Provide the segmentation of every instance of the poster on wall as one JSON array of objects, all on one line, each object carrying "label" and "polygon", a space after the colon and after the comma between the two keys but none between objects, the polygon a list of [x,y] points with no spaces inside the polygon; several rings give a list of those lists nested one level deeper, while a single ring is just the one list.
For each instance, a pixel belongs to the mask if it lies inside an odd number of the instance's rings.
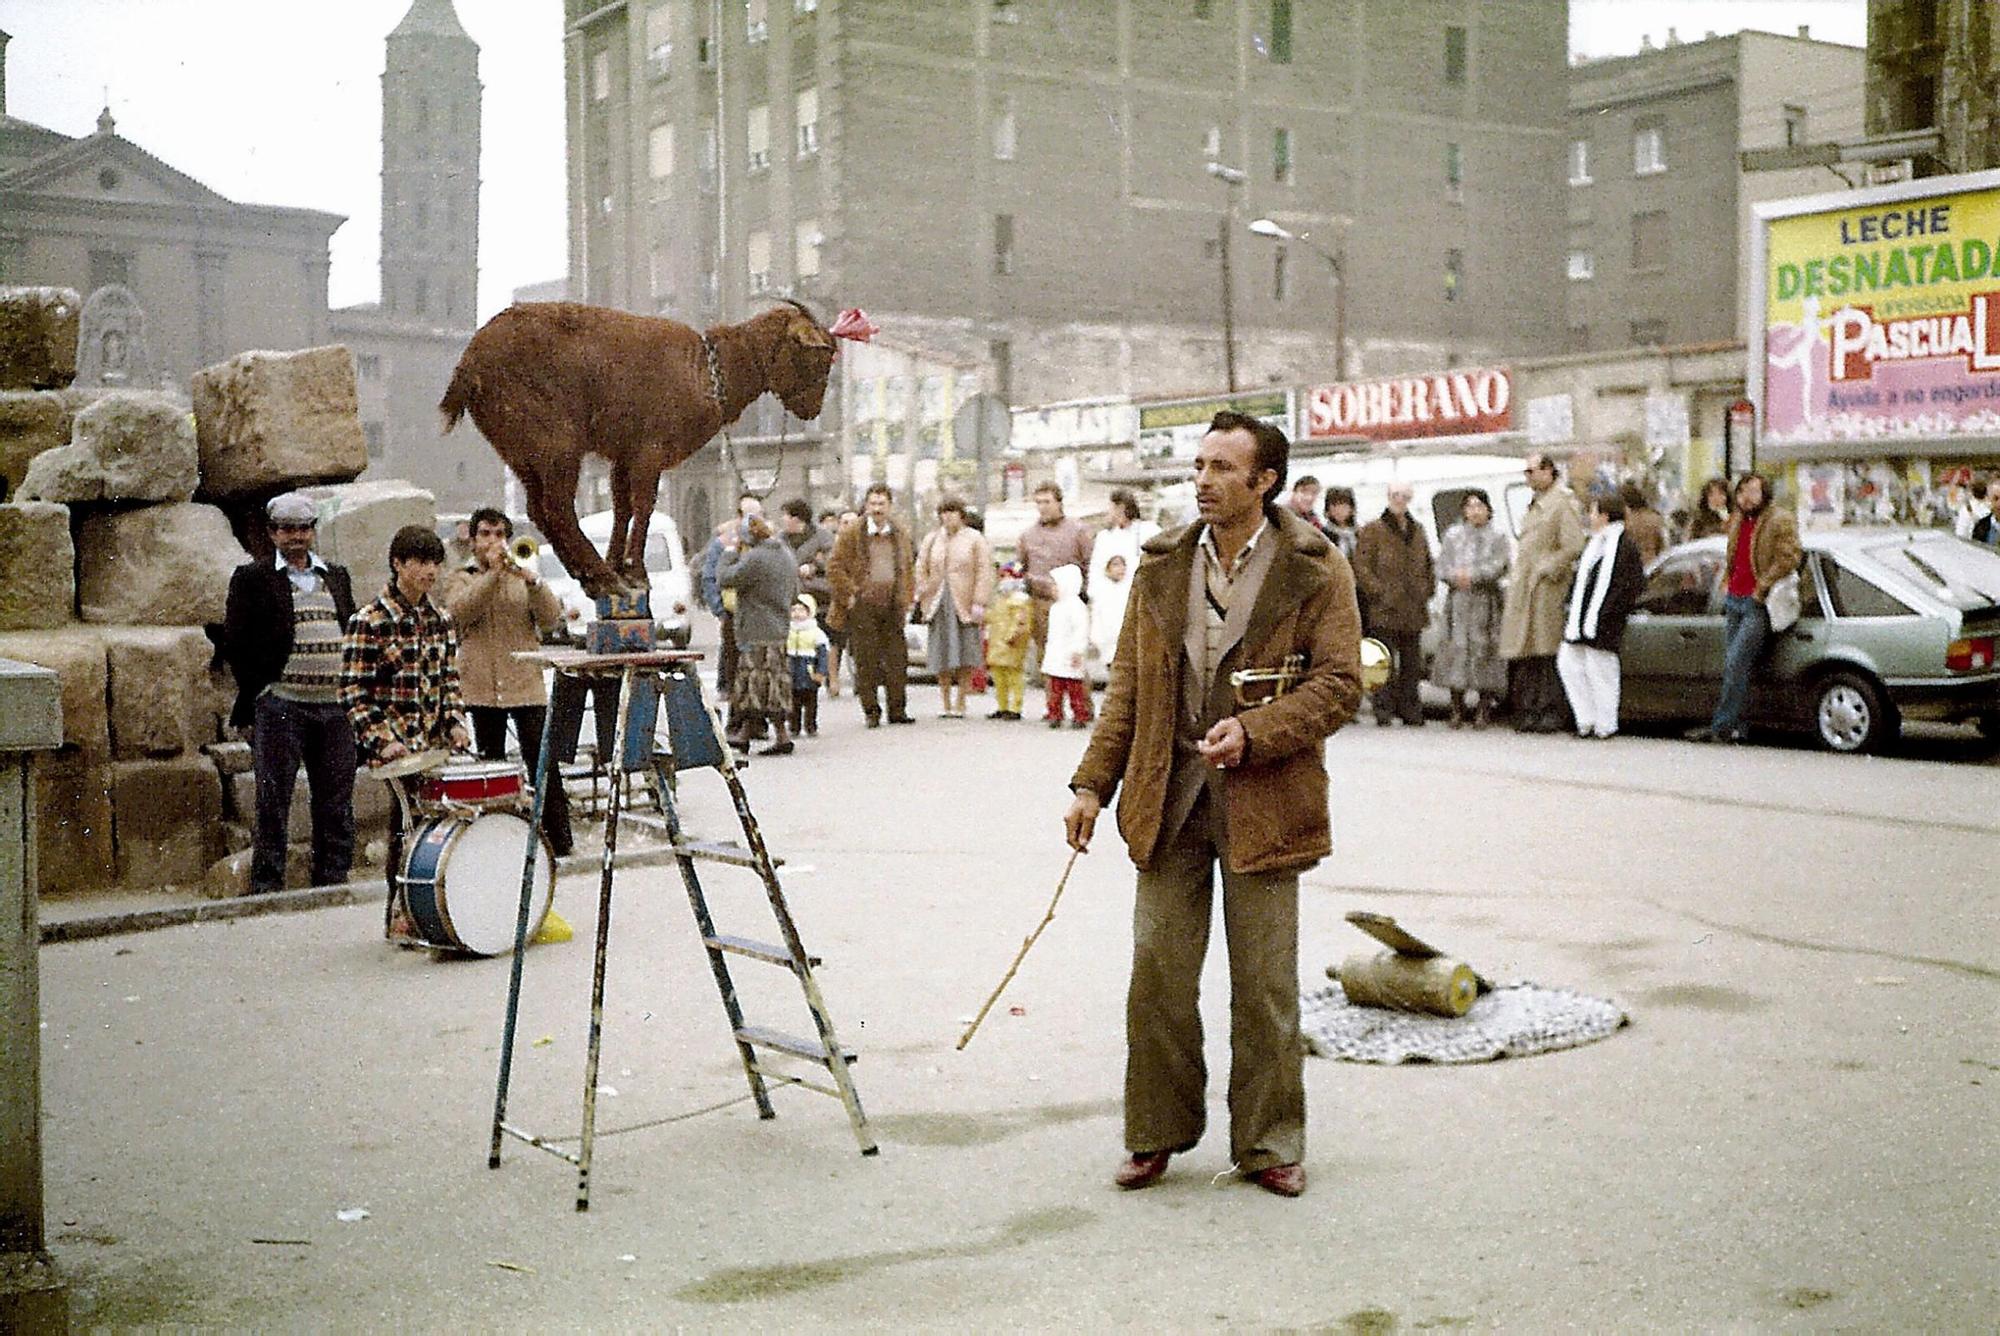
[{"label": "poster on wall", "polygon": [[1812,457],[1812,446],[1849,459],[1871,444],[1890,456],[1948,450],[1953,442],[2000,436],[2000,172],[1983,172],[1758,205],[1753,226],[1753,309],[1762,311],[1753,328],[1752,387],[1762,413],[1760,448],[1780,447],[1795,457]]},{"label": "poster on wall", "polygon": [[1801,464],[1797,470],[1798,516],[1802,527],[1814,529],[1839,528],[1846,522],[1846,490],[1847,466],[1840,464]]}]

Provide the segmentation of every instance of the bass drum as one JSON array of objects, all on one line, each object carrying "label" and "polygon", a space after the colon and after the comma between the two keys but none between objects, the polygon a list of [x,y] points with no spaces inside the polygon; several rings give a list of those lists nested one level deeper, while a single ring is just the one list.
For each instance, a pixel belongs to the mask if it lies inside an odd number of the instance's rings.
[{"label": "bass drum", "polygon": [[[530,830],[529,822],[510,813],[486,812],[474,816],[448,815],[434,818],[417,829],[406,858],[403,882],[406,904],[423,939],[432,945],[489,957],[511,953],[515,942],[522,872]],[[532,940],[550,909],[554,876],[554,858],[544,840],[537,856],[526,935]]]}]

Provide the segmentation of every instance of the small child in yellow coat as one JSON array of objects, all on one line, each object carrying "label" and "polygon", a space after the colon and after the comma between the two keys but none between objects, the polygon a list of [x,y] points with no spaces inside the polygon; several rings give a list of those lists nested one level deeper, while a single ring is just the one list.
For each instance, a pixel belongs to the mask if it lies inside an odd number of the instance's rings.
[{"label": "small child in yellow coat", "polygon": [[995,595],[985,614],[987,666],[993,679],[997,707],[989,718],[1020,721],[1025,694],[1024,670],[1031,630],[1031,600],[1025,589],[1019,566],[1009,565],[1002,568]]}]

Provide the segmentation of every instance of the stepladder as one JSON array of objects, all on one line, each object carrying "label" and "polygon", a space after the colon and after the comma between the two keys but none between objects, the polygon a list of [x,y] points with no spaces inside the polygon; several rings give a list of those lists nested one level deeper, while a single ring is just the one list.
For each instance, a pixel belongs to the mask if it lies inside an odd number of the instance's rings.
[{"label": "stepladder", "polygon": [[[841,1045],[814,971],[821,962],[806,951],[779,877],[781,862],[769,850],[734,756],[725,744],[697,673],[698,654],[672,650],[602,655],[550,649],[530,654],[560,673],[615,679],[618,685],[617,729],[611,762],[614,778],[606,805],[582,1103],[582,1128],[573,1151],[568,1137],[540,1136],[506,1118],[520,1004],[525,942],[539,837],[528,842],[488,1156],[489,1167],[498,1168],[504,1139],[510,1136],[571,1163],[578,1172],[577,1210],[588,1210],[595,1145],[607,966],[621,826],[652,826],[669,844],[759,1117],[773,1119],[772,1086],[796,1085],[840,1100],[864,1156],[878,1153],[850,1069],[857,1055]],[[747,1016],[731,961],[790,972],[796,982],[812,1026],[804,1035],[753,1022]],[[705,864],[746,871],[756,878],[776,932],[769,938],[720,928],[700,868]],[[727,794],[741,840],[698,839],[684,826],[680,776],[685,772],[715,770]],[[554,777],[546,728],[530,815],[533,831],[540,834],[544,786]],[[652,811],[632,811],[625,799],[628,775],[638,778],[652,800]]]}]

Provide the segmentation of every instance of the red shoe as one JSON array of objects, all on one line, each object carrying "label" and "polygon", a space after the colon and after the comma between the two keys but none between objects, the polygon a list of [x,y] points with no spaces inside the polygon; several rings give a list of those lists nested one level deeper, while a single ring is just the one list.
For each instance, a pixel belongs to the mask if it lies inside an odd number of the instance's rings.
[{"label": "red shoe", "polygon": [[1272,1166],[1249,1175],[1250,1180],[1263,1189],[1281,1197],[1296,1198],[1304,1193],[1306,1186],[1306,1175],[1302,1164],[1293,1163]]},{"label": "red shoe", "polygon": [[1170,1151],[1148,1153],[1133,1153],[1121,1162],[1114,1174],[1114,1182],[1121,1189],[1134,1190],[1144,1188],[1156,1182],[1165,1172],[1172,1155]]}]

